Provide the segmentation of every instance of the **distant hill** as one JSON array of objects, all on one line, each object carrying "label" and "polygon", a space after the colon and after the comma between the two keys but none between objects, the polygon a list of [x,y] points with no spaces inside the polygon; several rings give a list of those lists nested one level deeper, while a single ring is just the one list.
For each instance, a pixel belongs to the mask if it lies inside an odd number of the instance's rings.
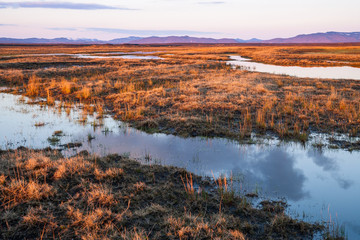
[{"label": "distant hill", "polygon": [[322,33],[304,34],[289,38],[277,38],[269,40],[262,41],[262,43],[343,43],[356,42],[360,42],[360,32],[325,32],[327,33]]},{"label": "distant hill", "polygon": [[210,38],[202,38],[186,36],[175,36],[159,37],[155,36],[151,37],[145,37],[145,38],[133,36],[105,41],[94,39],[80,39],[56,38],[52,39],[40,38],[28,38],[24,39],[8,38],[0,38],[0,44],[164,44],[187,43],[210,44],[223,44],[246,43],[343,43],[360,42],[360,32],[328,32],[324,33],[320,33],[304,34],[289,38],[276,38],[268,40],[264,40],[253,38],[248,40],[225,38],[220,39]]},{"label": "distant hill", "polygon": [[123,38],[119,38],[107,41],[106,43],[113,44],[120,44],[131,43],[129,42],[139,40],[143,39],[141,37],[137,37],[131,36],[132,37]]},{"label": "distant hill", "polygon": [[263,40],[255,38],[249,39],[250,40],[245,40],[237,38],[238,39],[234,39],[239,43],[258,43],[263,41]]},{"label": "distant hill", "polygon": [[200,38],[185,36],[180,36],[158,37],[149,37],[145,38],[137,37],[132,36],[132,37],[123,38],[119,38],[107,41],[103,41],[95,39],[79,39],[75,40],[64,38],[44,39],[46,38],[29,38],[25,39],[7,38],[0,38],[0,44],[161,44],[184,43],[235,43],[239,43],[234,39],[226,39]]},{"label": "distant hill", "polygon": [[132,41],[128,43],[135,44],[162,44],[183,43],[210,43],[214,44],[219,43],[236,43],[238,42],[234,39],[222,38],[224,39],[205,38],[201,38],[185,36],[170,36],[166,37],[150,37]]},{"label": "distant hill", "polygon": [[80,39],[74,40],[66,38],[56,38],[52,39],[40,38],[28,38],[24,39],[8,38],[0,38],[0,43],[3,44],[101,44],[106,43],[106,42],[95,39]]}]

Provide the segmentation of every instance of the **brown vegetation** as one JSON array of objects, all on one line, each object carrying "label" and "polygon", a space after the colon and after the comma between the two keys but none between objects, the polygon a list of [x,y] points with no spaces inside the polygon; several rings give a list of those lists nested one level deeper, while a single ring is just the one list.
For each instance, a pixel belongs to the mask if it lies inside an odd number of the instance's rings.
[{"label": "brown vegetation", "polygon": [[216,180],[216,184],[208,179],[203,179],[178,168],[153,165],[141,165],[137,162],[118,155],[112,155],[102,158],[89,155],[85,152],[70,158],[64,158],[58,152],[49,149],[37,151],[20,148],[14,151],[0,151],[0,239],[7,239],[312,239],[314,232],[319,231],[321,227],[292,219],[285,215],[282,203],[263,201],[261,209],[254,209],[248,202],[247,197],[237,197],[233,192],[231,182],[220,178]]},{"label": "brown vegetation", "polygon": [[[354,63],[359,56],[359,46],[191,46],[66,46],[31,47],[3,46],[0,50],[0,55],[12,55],[12,57],[2,57],[0,63],[0,84],[13,87],[16,93],[47,98],[47,104],[53,104],[55,100],[61,101],[63,107],[68,109],[69,105],[80,102],[85,104],[87,113],[109,111],[117,118],[129,122],[135,127],[151,132],[155,131],[186,136],[226,137],[240,140],[249,137],[252,132],[261,133],[273,133],[282,138],[288,138],[306,141],[309,133],[314,132],[332,133],[336,132],[348,134],[352,136],[360,136],[360,82],[351,80],[313,79],[304,79],[292,77],[251,72],[234,69],[224,63],[230,54],[241,54],[261,60],[283,64],[303,64],[293,59],[310,61],[306,64],[319,64],[313,56],[324,56],[333,58],[349,56]],[[69,53],[130,52],[132,51],[159,51],[149,54],[160,56],[162,60],[116,59],[83,59],[60,55],[25,55],[44,53]],[[289,59],[289,63],[276,62],[280,59]]]}]

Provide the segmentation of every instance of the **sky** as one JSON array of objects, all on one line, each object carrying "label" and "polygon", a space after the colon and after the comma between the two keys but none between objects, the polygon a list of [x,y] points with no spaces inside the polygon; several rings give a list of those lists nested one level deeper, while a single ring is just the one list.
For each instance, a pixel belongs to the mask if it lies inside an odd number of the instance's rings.
[{"label": "sky", "polygon": [[360,32],[360,0],[296,0],[166,0],[104,0],[100,1],[88,0],[68,0],[0,1],[0,37],[27,38],[31,37],[48,38],[65,37],[74,39],[87,38],[104,40],[132,36],[171,36],[169,35],[221,38],[235,38],[248,39],[252,38],[269,39],[277,37],[290,37],[300,34],[331,31],[348,32]]}]

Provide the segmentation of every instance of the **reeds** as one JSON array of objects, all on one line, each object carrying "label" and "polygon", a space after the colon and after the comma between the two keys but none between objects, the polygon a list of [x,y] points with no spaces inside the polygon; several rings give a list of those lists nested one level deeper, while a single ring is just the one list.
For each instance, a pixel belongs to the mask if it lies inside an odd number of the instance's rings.
[{"label": "reeds", "polygon": [[189,178],[187,174],[185,176],[185,180],[181,175],[180,177],[182,182],[184,186],[185,191],[188,195],[192,196],[196,193],[195,192],[193,184],[192,174],[190,172]]}]

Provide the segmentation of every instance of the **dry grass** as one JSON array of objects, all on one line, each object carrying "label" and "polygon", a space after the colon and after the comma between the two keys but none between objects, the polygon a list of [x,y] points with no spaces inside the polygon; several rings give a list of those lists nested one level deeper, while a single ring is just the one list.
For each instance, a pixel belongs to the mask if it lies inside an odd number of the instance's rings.
[{"label": "dry grass", "polygon": [[0,47],[0,54],[57,53],[63,52],[78,53],[121,51],[125,52],[138,51],[160,51],[151,55],[160,55],[164,60],[104,59],[78,59],[65,56],[26,56],[3,59],[0,63],[0,84],[15,87],[17,93],[24,93],[29,96],[40,96],[48,99],[48,105],[57,100],[64,102],[63,106],[81,102],[89,105],[84,107],[87,114],[97,110],[102,115],[105,110],[111,111],[116,118],[129,122],[135,127],[150,132],[158,131],[185,136],[227,137],[240,140],[249,137],[251,132],[263,133],[272,132],[282,138],[288,138],[306,141],[308,135],[313,132],[331,133],[336,132],[360,136],[360,81],[353,81],[306,79],[236,70],[218,60],[226,60],[229,54],[241,54],[252,57],[256,60],[275,63],[277,58],[290,61],[278,64],[287,64],[304,65],[293,59],[312,59],[308,64],[316,65],[318,61],[313,59],[319,55],[334,58],[348,56],[353,62],[357,61],[360,46],[219,46],[176,46],[167,47],[155,46],[74,46],[22,47]]},{"label": "dry grass", "polygon": [[[0,152],[0,239],[7,239],[241,239],[312,239],[313,233],[321,228],[317,225],[313,225],[291,219],[285,215],[281,215],[281,222],[278,215],[283,213],[283,209],[272,211],[270,201],[263,210],[253,208],[241,198],[233,196],[234,202],[224,202],[222,193],[215,190],[217,187],[214,182],[189,174],[185,170],[171,167],[141,165],[134,161],[118,155],[112,155],[102,158],[91,156],[84,152],[72,158],[63,158],[57,151],[47,150],[35,151],[22,148],[17,150]],[[214,189],[198,192],[192,191],[190,198],[188,190],[184,189],[181,179],[187,179],[189,186],[195,184],[204,189]],[[226,178],[216,180],[218,185],[227,190]]]}]

